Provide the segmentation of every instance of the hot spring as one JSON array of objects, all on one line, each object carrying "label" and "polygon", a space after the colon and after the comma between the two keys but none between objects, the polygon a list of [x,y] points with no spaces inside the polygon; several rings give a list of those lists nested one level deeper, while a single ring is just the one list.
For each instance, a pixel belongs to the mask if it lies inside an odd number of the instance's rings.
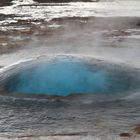
[{"label": "hot spring", "polygon": [[139,89],[139,80],[136,76],[137,72],[127,68],[120,65],[111,64],[102,62],[101,61],[97,62],[94,60],[88,60],[88,61],[81,59],[69,57],[56,57],[46,61],[45,58],[28,62],[15,66],[2,74],[4,78],[2,78],[1,83],[1,88],[8,93],[31,94],[37,94],[63,96],[67,96],[73,94],[114,94],[128,92],[134,90]]}]

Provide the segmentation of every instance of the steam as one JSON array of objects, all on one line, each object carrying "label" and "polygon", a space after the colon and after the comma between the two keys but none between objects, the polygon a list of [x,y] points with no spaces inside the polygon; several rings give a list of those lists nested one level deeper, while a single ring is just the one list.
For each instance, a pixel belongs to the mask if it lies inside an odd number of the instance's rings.
[{"label": "steam", "polygon": [[[62,54],[67,55],[71,54],[72,55],[84,57],[89,57],[89,56],[96,59],[100,59],[104,61],[111,61],[115,63],[124,63],[130,65],[130,66],[140,68],[140,56],[139,54],[140,50],[139,43],[140,43],[139,39],[131,38],[129,37],[133,36],[133,31],[132,33],[131,31],[129,35],[122,36],[121,30],[122,31],[126,32],[132,28],[133,25],[136,30],[136,28],[135,23],[138,19],[132,19],[134,23],[125,17],[125,21],[121,19],[123,18],[113,19],[111,20],[107,22],[108,21],[102,22],[106,19],[91,18],[92,20],[87,21],[86,19],[84,20],[78,20],[78,22],[77,23],[74,19],[72,24],[70,24],[64,23],[64,27],[62,27],[62,30],[59,34],[56,27],[56,33],[51,36],[41,37],[39,37],[33,36],[31,41],[28,45],[17,51],[13,53],[1,55],[0,58],[0,65],[4,66],[7,65],[20,61],[37,57],[42,56]],[[116,32],[120,35],[116,35],[118,36],[113,35],[111,35],[116,33]],[[52,28],[55,32],[55,27],[49,27]],[[57,22],[54,24],[58,25]],[[125,27],[126,29],[123,28]]]}]

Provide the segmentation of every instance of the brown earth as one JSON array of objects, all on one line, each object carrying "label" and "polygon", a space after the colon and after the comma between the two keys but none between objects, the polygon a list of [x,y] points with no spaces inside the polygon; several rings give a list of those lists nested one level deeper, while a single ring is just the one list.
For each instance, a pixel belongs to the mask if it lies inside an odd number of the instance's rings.
[{"label": "brown earth", "polygon": [[139,125],[134,128],[134,132],[137,134],[140,134],[140,125]]}]

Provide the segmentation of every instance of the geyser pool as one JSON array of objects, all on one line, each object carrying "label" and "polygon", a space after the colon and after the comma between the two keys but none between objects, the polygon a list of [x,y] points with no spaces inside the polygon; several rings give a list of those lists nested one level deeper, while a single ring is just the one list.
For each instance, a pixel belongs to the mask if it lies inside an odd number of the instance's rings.
[{"label": "geyser pool", "polygon": [[10,93],[15,93],[34,94],[57,95],[62,96],[66,96],[72,94],[105,94],[121,92],[125,92],[134,89],[132,88],[137,88],[138,84],[136,83],[138,82],[130,73],[126,73],[126,71],[118,68],[112,68],[104,65],[92,64],[88,62],[83,62],[82,60],[67,58],[57,58],[46,61],[42,61],[32,64],[28,64],[28,67],[24,64],[26,67],[21,68],[20,70],[16,70],[16,67],[15,70],[16,72],[13,73],[4,80],[4,84],[3,85],[4,90]]}]

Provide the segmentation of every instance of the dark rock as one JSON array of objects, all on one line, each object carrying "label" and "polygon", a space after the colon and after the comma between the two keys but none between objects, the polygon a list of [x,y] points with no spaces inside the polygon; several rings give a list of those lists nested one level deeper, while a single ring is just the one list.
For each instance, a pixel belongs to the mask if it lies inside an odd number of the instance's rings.
[{"label": "dark rock", "polygon": [[135,24],[138,26],[140,26],[140,21]]},{"label": "dark rock", "polygon": [[[9,15],[4,14],[0,14],[0,20],[4,20],[8,18],[10,18],[19,17],[13,14],[7,14]],[[1,6],[1,2],[0,4]]]},{"label": "dark rock", "polygon": [[13,4],[11,2],[13,1],[11,0],[1,0],[0,3],[0,7],[4,6],[8,6]]},{"label": "dark rock", "polygon": [[122,133],[121,132],[120,137],[131,137],[133,135],[130,133]]},{"label": "dark rock", "polygon": [[98,2],[100,0],[34,0],[35,2],[44,3],[55,3],[53,2],[58,3],[72,2],[79,2],[77,1],[86,2]]}]

